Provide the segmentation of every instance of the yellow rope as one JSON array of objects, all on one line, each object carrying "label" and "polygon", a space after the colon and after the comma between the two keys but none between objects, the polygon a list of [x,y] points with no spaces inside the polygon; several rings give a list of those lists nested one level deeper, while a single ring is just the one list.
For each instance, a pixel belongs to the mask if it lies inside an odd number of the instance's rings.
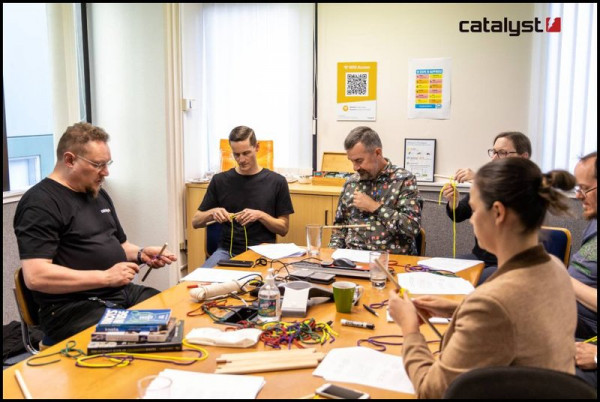
[{"label": "yellow rope", "polygon": [[456,258],[456,223],[455,210],[457,203],[457,199],[456,194],[457,196],[456,182],[454,179],[450,179],[450,182],[445,184],[440,191],[439,195],[438,204],[439,206],[441,203],[442,197],[444,189],[448,186],[451,186],[453,189],[453,209],[452,207],[453,215],[453,258]]},{"label": "yellow rope", "polygon": [[106,353],[106,358],[115,363],[120,363],[118,364],[113,364],[101,363],[97,364],[84,362],[87,360],[99,357],[98,355],[82,356],[77,359],[78,365],[82,367],[97,368],[121,367],[129,365],[132,360],[124,360],[121,358],[132,357],[137,357],[149,359],[157,359],[163,361],[183,361],[187,362],[194,361],[204,361],[208,356],[208,352],[204,349],[189,343],[184,339],[182,343],[185,346],[202,352],[202,357],[180,357],[174,356],[156,355],[144,353],[142,354],[136,353],[112,352]]}]

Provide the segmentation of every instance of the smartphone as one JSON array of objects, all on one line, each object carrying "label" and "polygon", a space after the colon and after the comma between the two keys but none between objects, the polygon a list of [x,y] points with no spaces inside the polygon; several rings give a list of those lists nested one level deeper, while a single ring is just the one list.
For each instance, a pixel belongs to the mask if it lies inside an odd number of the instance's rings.
[{"label": "smartphone", "polygon": [[314,392],[318,395],[328,397],[334,399],[369,399],[370,395],[361,391],[354,390],[331,384],[325,384],[319,388]]},{"label": "smartphone", "polygon": [[242,307],[238,309],[234,309],[220,320],[215,322],[219,324],[236,325],[240,321],[251,321],[256,320],[259,311],[255,308],[246,307]]}]

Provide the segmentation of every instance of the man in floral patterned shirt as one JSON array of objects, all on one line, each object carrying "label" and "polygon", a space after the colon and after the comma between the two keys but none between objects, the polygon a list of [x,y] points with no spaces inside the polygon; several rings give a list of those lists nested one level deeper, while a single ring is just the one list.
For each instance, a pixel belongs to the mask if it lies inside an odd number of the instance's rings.
[{"label": "man in floral patterned shirt", "polygon": [[350,228],[334,230],[329,244],[330,248],[339,248],[369,250],[386,250],[393,254],[417,255],[415,240],[420,231],[421,209],[422,202],[418,192],[416,177],[410,172],[394,165],[382,155],[382,143],[377,133],[368,127],[361,126],[354,129],[349,133],[344,143],[344,147],[356,173],[346,181],[338,203],[334,225],[345,225],[368,224],[369,228]]}]

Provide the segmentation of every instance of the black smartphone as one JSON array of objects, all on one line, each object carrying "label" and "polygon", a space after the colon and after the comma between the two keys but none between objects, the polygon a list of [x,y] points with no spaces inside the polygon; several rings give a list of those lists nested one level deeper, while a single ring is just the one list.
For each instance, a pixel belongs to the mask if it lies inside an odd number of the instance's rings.
[{"label": "black smartphone", "polygon": [[242,307],[238,309],[235,309],[224,316],[221,320],[217,321],[218,324],[235,325],[241,321],[252,321],[257,319],[258,311],[256,308],[246,307]]},{"label": "black smartphone", "polygon": [[319,388],[314,392],[318,395],[323,396],[334,399],[369,399],[370,395],[367,393],[331,384],[325,384]]}]

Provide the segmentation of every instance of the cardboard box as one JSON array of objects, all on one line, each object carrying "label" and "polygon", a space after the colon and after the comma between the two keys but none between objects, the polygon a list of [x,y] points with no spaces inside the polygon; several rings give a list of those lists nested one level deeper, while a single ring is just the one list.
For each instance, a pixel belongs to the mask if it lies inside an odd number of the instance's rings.
[{"label": "cardboard box", "polygon": [[348,177],[350,177],[353,173],[352,162],[348,161],[346,152],[324,152],[322,158],[321,171],[317,171],[313,173],[312,183],[318,185],[343,186]]}]

